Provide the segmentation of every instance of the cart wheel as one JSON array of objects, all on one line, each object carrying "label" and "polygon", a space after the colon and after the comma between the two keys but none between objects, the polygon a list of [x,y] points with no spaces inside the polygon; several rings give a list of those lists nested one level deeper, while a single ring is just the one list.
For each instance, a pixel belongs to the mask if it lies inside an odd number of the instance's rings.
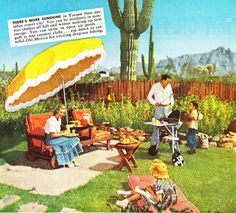
[{"label": "cart wheel", "polygon": [[56,157],[54,154],[51,159],[50,164],[53,169],[57,168],[58,166],[57,162]]},{"label": "cart wheel", "polygon": [[32,161],[36,161],[38,158],[28,151],[27,150],[26,156],[28,160]]}]

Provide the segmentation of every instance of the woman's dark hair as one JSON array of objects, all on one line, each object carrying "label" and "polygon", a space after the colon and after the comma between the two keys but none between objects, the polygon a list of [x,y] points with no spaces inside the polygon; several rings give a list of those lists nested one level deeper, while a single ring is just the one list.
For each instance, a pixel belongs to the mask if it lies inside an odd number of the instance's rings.
[{"label": "woman's dark hair", "polygon": [[191,104],[192,102],[192,105],[196,108],[194,109],[198,109],[198,103],[195,101],[190,101]]},{"label": "woman's dark hair", "polygon": [[171,79],[171,76],[169,74],[165,74],[161,76],[161,80],[164,80]]},{"label": "woman's dark hair", "polygon": [[54,110],[53,114],[54,116],[58,113],[60,112],[60,108],[58,108]]}]

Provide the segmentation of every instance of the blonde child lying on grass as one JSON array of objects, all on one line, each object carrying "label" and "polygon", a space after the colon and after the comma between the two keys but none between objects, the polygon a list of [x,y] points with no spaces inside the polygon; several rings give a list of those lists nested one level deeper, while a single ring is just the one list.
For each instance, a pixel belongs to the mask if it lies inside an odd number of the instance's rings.
[{"label": "blonde child lying on grass", "polygon": [[162,161],[158,159],[154,159],[156,160],[153,160],[151,165],[150,170],[151,175],[155,177],[156,179],[153,184],[146,187],[147,188],[142,188],[138,186],[136,186],[134,191],[128,191],[118,190],[117,193],[125,197],[125,199],[116,201],[116,205],[122,208],[122,209],[126,209],[127,208],[129,204],[142,198],[145,203],[145,207],[144,211],[148,211],[148,210],[151,206],[155,208],[158,212],[162,212],[164,210],[168,211],[172,204],[176,203],[177,199],[177,197],[174,183],[169,181],[169,177],[167,168],[166,164]]}]

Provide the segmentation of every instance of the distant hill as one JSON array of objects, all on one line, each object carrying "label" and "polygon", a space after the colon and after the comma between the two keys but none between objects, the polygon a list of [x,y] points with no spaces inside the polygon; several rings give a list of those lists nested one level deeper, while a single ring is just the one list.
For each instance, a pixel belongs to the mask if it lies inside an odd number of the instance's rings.
[{"label": "distant hill", "polygon": [[[202,65],[200,66],[205,66],[208,64],[212,64],[215,66],[216,70],[216,75],[223,75],[228,74],[231,72],[236,72],[236,54],[229,49],[227,49],[223,47],[219,47],[216,49],[212,50],[212,51],[200,54],[188,54],[176,57],[177,58],[172,58],[173,62],[174,65],[178,74],[180,74],[182,66],[187,63],[192,64],[192,66],[197,66]],[[157,71],[159,71],[167,66],[168,62],[168,59],[164,60],[160,60],[156,67]]]},{"label": "distant hill", "polygon": [[[213,50],[209,52],[198,54],[187,54],[176,57],[170,59],[173,61],[173,65],[175,66],[177,74],[181,75],[181,70],[183,65],[186,64],[192,64],[193,67],[201,65],[201,66],[205,66],[208,64],[213,64],[216,68],[216,75],[224,75],[228,74],[232,72],[236,73],[236,53],[235,53],[228,48],[229,49],[227,49],[223,47],[217,47],[219,48]],[[163,69],[166,69],[168,66],[168,59],[164,59],[166,60],[161,60],[157,63],[156,67],[156,71],[159,72]],[[98,66],[98,71],[102,70],[112,72],[118,72],[120,69],[120,67],[114,67],[110,69],[108,69],[104,67]],[[138,62],[137,67],[137,71],[138,75],[143,74],[141,62]]]},{"label": "distant hill", "polygon": [[116,72],[119,72],[120,68],[121,67],[113,67],[109,69],[103,66],[99,65],[98,65],[96,69],[96,71],[99,71],[97,72],[102,71]]},{"label": "distant hill", "polygon": [[[113,67],[109,69],[103,66],[99,65],[98,65],[96,69],[97,72],[102,71],[114,72],[118,72],[120,71],[120,67]],[[142,66],[141,62],[138,62],[137,65],[137,70],[138,74],[143,74],[142,67]]]}]

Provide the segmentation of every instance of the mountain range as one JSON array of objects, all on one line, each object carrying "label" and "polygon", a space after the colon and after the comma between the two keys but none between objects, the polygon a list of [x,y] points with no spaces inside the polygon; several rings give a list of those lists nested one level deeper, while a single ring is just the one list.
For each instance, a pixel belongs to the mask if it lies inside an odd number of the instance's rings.
[{"label": "mountain range", "polygon": [[[236,53],[230,50],[232,49],[227,49],[223,47],[219,47],[211,51],[198,54],[187,54],[176,57],[163,60],[161,60],[157,63],[156,67],[156,71],[159,72],[164,69],[171,67],[169,66],[170,60],[172,65],[177,74],[181,74],[181,72],[183,65],[190,64],[194,67],[197,66],[205,66],[208,64],[213,64],[215,67],[216,72],[214,73],[217,75],[225,75],[234,72],[236,72]],[[118,67],[114,67],[110,69],[106,69],[105,67],[99,66],[98,67],[98,71],[102,70],[112,72],[118,72],[120,68]],[[137,73],[139,74],[143,74],[142,68],[142,64],[138,61],[137,68]]]}]

